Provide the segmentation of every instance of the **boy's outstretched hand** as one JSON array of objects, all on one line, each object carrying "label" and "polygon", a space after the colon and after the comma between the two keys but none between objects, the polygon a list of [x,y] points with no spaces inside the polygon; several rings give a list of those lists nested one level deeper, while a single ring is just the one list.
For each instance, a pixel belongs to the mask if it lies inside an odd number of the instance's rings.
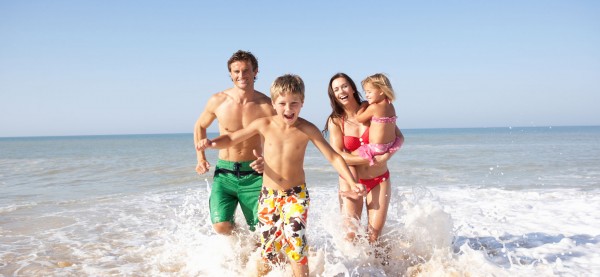
[{"label": "boy's outstretched hand", "polygon": [[355,183],[352,190],[346,191],[340,191],[339,194],[343,197],[344,197],[352,199],[359,199],[366,195],[365,185],[359,183]]}]

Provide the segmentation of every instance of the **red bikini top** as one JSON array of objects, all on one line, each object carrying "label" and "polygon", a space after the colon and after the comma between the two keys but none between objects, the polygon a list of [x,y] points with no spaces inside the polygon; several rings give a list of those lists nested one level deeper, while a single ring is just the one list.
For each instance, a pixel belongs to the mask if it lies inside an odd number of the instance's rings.
[{"label": "red bikini top", "polygon": [[[352,136],[343,136],[344,149],[349,152],[352,152],[357,149],[363,144],[368,144],[369,142],[369,127],[367,127],[367,128],[364,132],[360,138]],[[344,120],[342,117],[342,133],[344,133]]]}]

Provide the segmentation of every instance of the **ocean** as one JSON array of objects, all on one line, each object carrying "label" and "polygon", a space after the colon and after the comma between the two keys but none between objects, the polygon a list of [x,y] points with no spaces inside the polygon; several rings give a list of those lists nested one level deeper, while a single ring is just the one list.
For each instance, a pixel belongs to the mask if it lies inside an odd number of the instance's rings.
[{"label": "ocean", "polygon": [[[344,240],[337,196],[337,173],[313,146],[309,145],[305,160],[306,179],[312,202],[308,218],[309,265],[313,276],[600,276],[600,127],[514,127],[510,128],[442,129],[403,129],[406,141],[403,147],[389,162],[393,190],[388,218],[381,240],[386,262],[374,252],[381,253],[362,241],[352,244]],[[254,244],[256,235],[248,231],[239,210],[236,219],[238,226],[236,234],[229,237],[216,235],[212,229],[208,209],[208,202],[212,173],[200,176],[195,173],[196,158],[191,134],[0,138],[0,276],[254,276],[259,255]],[[271,276],[291,276],[291,268],[286,266],[272,270]],[[217,150],[208,150],[208,160],[216,164]],[[362,225],[367,226],[364,213]]]}]

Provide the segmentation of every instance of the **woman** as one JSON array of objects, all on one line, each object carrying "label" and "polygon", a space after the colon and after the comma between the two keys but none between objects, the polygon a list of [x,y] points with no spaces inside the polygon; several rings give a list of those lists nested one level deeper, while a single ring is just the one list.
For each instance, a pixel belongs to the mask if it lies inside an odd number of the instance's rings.
[{"label": "woman", "polygon": [[[357,149],[363,144],[368,144],[369,126],[360,124],[355,117],[363,101],[353,80],[347,75],[343,73],[337,73],[330,79],[328,90],[332,112],[328,119],[323,133],[329,132],[329,139],[332,147],[343,156],[356,178],[370,190],[364,199],[360,197],[353,198],[340,196],[339,199],[342,211],[346,216],[349,229],[347,239],[354,240],[357,225],[360,221],[364,204],[367,209],[369,243],[375,243],[379,237],[386,220],[391,194],[391,186],[387,161],[392,154],[386,154],[376,157],[377,162],[369,167],[369,161],[358,156]],[[344,179],[340,178],[340,191],[346,191],[349,186]],[[399,129],[395,128],[397,135],[403,143],[404,138]]]}]

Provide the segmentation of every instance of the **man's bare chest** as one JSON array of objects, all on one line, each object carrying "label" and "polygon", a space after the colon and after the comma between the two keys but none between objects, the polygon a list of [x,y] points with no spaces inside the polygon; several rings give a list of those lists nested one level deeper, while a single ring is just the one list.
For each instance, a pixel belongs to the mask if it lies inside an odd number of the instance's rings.
[{"label": "man's bare chest", "polygon": [[221,125],[226,125],[230,126],[235,129],[242,128],[248,125],[253,121],[259,118],[263,117],[268,116],[258,105],[246,105],[241,107],[234,105],[225,105],[220,107],[216,114],[217,119]]}]

